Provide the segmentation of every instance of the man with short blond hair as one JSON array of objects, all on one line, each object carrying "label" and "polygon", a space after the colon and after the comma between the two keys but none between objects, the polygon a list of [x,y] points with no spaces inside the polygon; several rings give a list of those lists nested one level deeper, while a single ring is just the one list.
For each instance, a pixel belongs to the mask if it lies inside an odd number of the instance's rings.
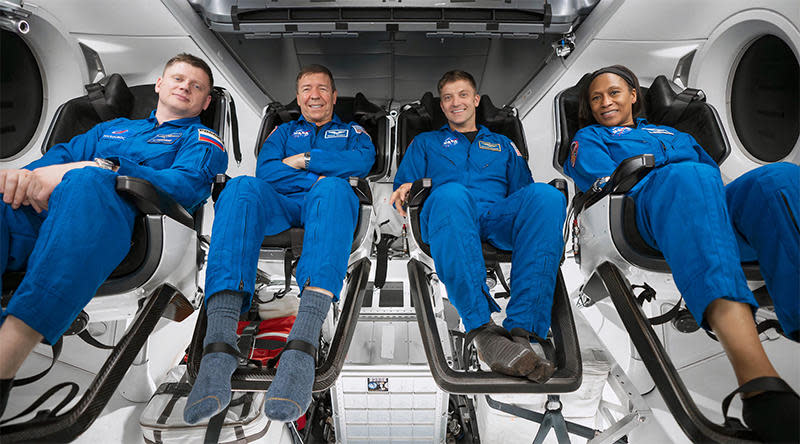
[{"label": "man with short blond hair", "polygon": [[33,347],[43,339],[52,345],[61,337],[100,286],[127,254],[137,211],[134,205],[115,192],[116,176],[125,175],[145,179],[172,197],[191,212],[207,199],[215,175],[226,171],[227,157],[222,143],[215,133],[200,123],[199,114],[211,104],[212,72],[203,60],[188,54],[180,54],[169,61],[155,86],[158,97],[157,107],[147,119],[133,120],[121,118],[101,123],[66,143],[56,144],[39,159],[21,169],[0,169],[0,273],[25,270],[26,274],[0,318],[0,413],[4,408],[16,373]]}]

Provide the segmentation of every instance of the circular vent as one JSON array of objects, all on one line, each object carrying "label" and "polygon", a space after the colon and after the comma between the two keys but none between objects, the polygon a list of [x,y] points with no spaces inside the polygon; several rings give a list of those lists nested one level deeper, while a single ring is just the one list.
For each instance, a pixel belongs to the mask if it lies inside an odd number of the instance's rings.
[{"label": "circular vent", "polygon": [[731,93],[731,111],[735,131],[747,151],[756,158],[765,162],[775,162],[787,157],[797,144],[800,133],[800,72],[797,59],[789,46],[780,38],[774,35],[765,35],[755,40],[746,50],[737,65],[733,79]]},{"label": "circular vent", "polygon": [[39,123],[43,106],[43,84],[41,74],[35,58],[29,47],[21,37],[15,33],[0,29],[0,159],[6,159],[16,155],[25,148],[34,134]]}]

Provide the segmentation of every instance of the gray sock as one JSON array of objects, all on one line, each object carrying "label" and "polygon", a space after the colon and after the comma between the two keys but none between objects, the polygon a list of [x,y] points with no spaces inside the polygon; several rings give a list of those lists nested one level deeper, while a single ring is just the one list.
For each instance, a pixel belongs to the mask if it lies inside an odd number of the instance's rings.
[{"label": "gray sock", "polygon": [[[281,354],[276,375],[266,394],[265,412],[269,419],[286,422],[295,420],[305,413],[310,405],[312,389],[315,376],[314,358],[305,352],[298,350],[289,350]],[[296,339],[303,340],[317,347],[321,327],[330,307],[332,300],[330,296],[316,291],[304,290],[301,297],[296,320],[286,342]]]},{"label": "gray sock", "polygon": [[[188,423],[193,424],[215,415],[221,411],[229,404],[231,397],[231,376],[237,367],[238,359],[226,353],[218,352],[203,356],[198,374],[188,398],[184,412],[184,420]],[[213,295],[208,299],[206,313],[208,321],[203,346],[217,342],[224,342],[236,348],[237,338],[236,331],[244,297],[249,297],[243,293],[230,291],[222,291]]]}]

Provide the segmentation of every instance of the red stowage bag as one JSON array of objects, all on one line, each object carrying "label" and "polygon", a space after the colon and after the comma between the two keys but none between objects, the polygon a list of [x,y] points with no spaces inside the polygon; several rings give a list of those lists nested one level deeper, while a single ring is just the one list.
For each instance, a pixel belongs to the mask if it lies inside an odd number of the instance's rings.
[{"label": "red stowage bag", "polygon": [[248,336],[252,335],[252,345],[250,348],[249,358],[266,366],[268,360],[276,356],[285,345],[287,340],[287,337],[295,321],[296,316],[288,316],[260,321],[239,321],[236,333],[240,335],[240,341],[248,339],[242,336],[246,331]]}]

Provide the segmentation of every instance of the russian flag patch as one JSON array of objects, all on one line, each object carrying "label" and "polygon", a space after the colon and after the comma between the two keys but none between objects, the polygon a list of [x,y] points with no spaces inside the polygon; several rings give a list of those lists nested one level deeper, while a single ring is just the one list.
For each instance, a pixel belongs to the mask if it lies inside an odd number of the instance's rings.
[{"label": "russian flag patch", "polygon": [[204,142],[209,143],[216,146],[223,151],[225,151],[223,142],[221,140],[213,131],[199,127],[198,132],[198,140]]}]

